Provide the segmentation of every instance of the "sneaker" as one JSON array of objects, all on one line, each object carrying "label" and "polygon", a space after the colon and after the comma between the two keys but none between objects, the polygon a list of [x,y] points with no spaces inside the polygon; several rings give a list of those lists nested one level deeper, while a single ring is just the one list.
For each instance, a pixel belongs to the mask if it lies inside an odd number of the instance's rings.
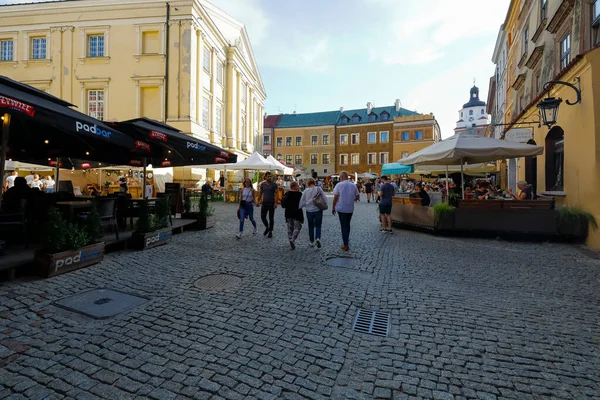
[{"label": "sneaker", "polygon": [[257,229],[258,228],[254,227],[252,234],[255,235],[257,234]]},{"label": "sneaker", "polygon": [[239,232],[236,236],[237,239],[241,239],[242,237],[242,232]]},{"label": "sneaker", "polygon": [[268,233],[268,238],[272,238],[272,233],[270,230]]},{"label": "sneaker", "polygon": [[320,239],[317,239],[316,242],[316,246],[317,248],[321,248],[321,244]]},{"label": "sneaker", "polygon": [[309,247],[314,247],[314,242],[309,242]]},{"label": "sneaker", "polygon": [[368,200],[367,200],[369,204],[370,202],[369,198]]},{"label": "sneaker", "polygon": [[383,233],[387,232],[387,230],[383,228],[381,228],[380,227],[379,232]]},{"label": "sneaker", "polygon": [[341,248],[341,250],[345,251],[349,251],[349,246],[345,245],[342,245]]},{"label": "sneaker", "polygon": [[293,250],[295,250],[295,244],[294,240],[290,240],[289,242],[292,249]]},{"label": "sneaker", "polygon": [[389,234],[393,234],[393,231],[391,230],[387,230],[386,233]]},{"label": "sneaker", "polygon": [[265,236],[270,232],[269,228],[266,228],[263,234]]}]

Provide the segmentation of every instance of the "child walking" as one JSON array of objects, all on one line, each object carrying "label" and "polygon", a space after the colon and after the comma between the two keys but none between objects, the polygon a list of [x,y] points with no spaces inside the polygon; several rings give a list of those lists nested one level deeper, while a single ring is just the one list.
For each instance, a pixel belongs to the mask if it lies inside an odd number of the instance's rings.
[{"label": "child walking", "polygon": [[299,206],[302,194],[299,190],[299,183],[294,181],[290,184],[290,189],[284,196],[282,202],[282,206],[285,210],[285,216],[288,228],[288,238],[293,251],[295,248],[295,242],[298,237],[304,221],[303,211]]}]

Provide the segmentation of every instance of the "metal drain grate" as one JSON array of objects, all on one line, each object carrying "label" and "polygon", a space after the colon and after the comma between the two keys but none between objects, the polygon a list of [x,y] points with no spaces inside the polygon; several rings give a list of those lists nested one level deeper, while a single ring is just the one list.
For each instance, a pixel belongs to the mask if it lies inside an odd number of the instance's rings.
[{"label": "metal drain grate", "polygon": [[149,299],[114,290],[106,289],[92,289],[59,300],[54,303],[58,307],[85,315],[97,319],[112,317],[121,313],[139,306],[147,302]]},{"label": "metal drain grate", "polygon": [[362,333],[370,334],[378,336],[386,336],[389,334],[390,326],[390,314],[381,312],[359,309],[354,319],[353,330]]},{"label": "metal drain grate", "polygon": [[216,291],[223,290],[231,288],[238,286],[241,282],[241,278],[233,275],[225,274],[215,274],[206,276],[199,279],[194,283],[194,286],[200,289],[207,290]]}]

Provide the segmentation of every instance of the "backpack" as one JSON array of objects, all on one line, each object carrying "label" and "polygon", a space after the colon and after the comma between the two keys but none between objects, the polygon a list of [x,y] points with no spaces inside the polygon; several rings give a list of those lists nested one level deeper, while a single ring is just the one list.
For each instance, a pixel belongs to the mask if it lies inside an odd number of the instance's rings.
[{"label": "backpack", "polygon": [[317,194],[313,197],[312,202],[318,209],[323,211],[328,209],[328,206],[322,190],[323,189],[317,188]]}]

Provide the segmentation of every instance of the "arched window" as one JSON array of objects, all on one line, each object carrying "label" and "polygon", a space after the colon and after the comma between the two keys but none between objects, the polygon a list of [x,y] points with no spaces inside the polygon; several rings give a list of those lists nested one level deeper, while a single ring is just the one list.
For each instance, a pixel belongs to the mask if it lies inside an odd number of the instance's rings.
[{"label": "arched window", "polygon": [[463,118],[463,113],[461,110],[460,115],[460,117]]},{"label": "arched window", "polygon": [[484,115],[484,109],[481,109],[481,115]]},{"label": "arched window", "polygon": [[469,110],[469,115],[472,116],[473,114],[473,110]]}]

